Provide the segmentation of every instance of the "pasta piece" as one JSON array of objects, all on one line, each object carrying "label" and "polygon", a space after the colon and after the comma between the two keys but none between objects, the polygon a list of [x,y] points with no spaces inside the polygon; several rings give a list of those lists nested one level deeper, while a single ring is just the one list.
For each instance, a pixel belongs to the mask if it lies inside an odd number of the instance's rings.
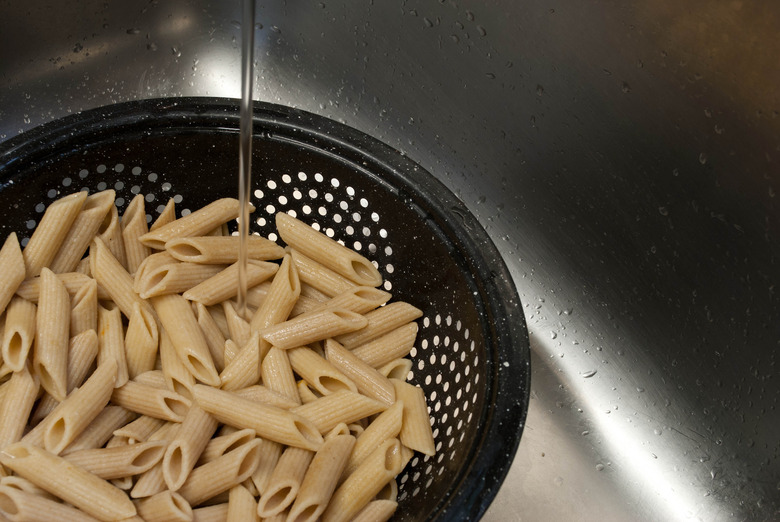
[{"label": "pasta piece", "polygon": [[421,388],[399,380],[391,380],[395,388],[398,400],[403,402],[403,420],[399,438],[403,445],[407,447],[430,456],[435,455],[435,446],[424,392]]},{"label": "pasta piece", "polygon": [[3,330],[2,353],[0,358],[12,371],[17,372],[23,369],[34,340],[36,329],[36,315],[37,309],[36,305],[16,295],[10,302],[6,310],[5,326]]},{"label": "pasta piece", "polygon": [[204,411],[196,405],[193,405],[186,415],[176,436],[167,447],[163,460],[163,476],[168,487],[172,491],[178,490],[185,482],[211,437],[217,429],[217,422],[214,417]]},{"label": "pasta piece", "polygon": [[170,390],[158,388],[132,381],[128,381],[122,387],[114,389],[110,400],[115,404],[123,407],[131,411],[161,419],[177,422],[182,421],[191,404],[188,399]]},{"label": "pasta piece", "polygon": [[[130,492],[131,498],[146,498],[162,492],[166,490],[162,467],[162,461],[158,461],[155,465],[145,472],[140,475]],[[177,423],[168,422],[162,427],[150,436],[149,440],[160,440],[168,442],[176,437],[181,425]]]},{"label": "pasta piece", "polygon": [[342,478],[343,479],[354,471],[368,456],[374,449],[378,447],[386,441],[397,437],[400,432],[403,420],[403,403],[399,400],[376,417],[360,435],[349,457],[348,463],[345,468]]},{"label": "pasta piece", "polygon": [[351,522],[385,522],[390,519],[392,515],[396,510],[398,505],[396,500],[372,500],[361,510],[354,517]]},{"label": "pasta piece", "polygon": [[84,512],[66,504],[22,490],[5,485],[0,485],[0,518],[13,522],[56,520],[60,522],[88,522],[97,520]]},{"label": "pasta piece", "polygon": [[101,225],[114,208],[115,190],[106,190],[87,196],[80,211],[67,231],[60,247],[49,266],[54,273],[73,272],[86,251]]},{"label": "pasta piece", "polygon": [[418,325],[415,323],[408,323],[384,335],[351,350],[353,354],[375,368],[383,366],[396,359],[408,355],[414,345],[418,330]]},{"label": "pasta piece", "polygon": [[68,461],[83,468],[101,478],[108,480],[129,477],[145,472],[162,459],[166,448],[166,441],[149,441],[132,444],[125,444],[113,447],[90,449],[68,453],[64,458]]},{"label": "pasta piece", "polygon": [[113,432],[115,437],[124,437],[130,444],[147,441],[150,436],[166,424],[166,421],[149,416],[143,415],[131,422],[119,428]]},{"label": "pasta piece", "polygon": [[278,212],[276,216],[276,225],[280,236],[286,244],[307,256],[318,261],[339,274],[360,285],[375,287],[382,283],[382,276],[376,268],[370,261],[353,250],[342,245],[301,221],[283,212]]},{"label": "pasta piece", "polygon": [[140,296],[144,299],[160,295],[185,292],[220,273],[226,267],[222,265],[205,265],[175,261],[152,270],[148,268],[143,272],[143,276],[140,280],[136,279],[134,288],[138,291]]},{"label": "pasta piece", "polygon": [[212,317],[215,323],[218,327],[220,331],[226,339],[230,339],[230,332],[228,328],[227,321],[222,305],[220,305],[207,307],[209,313]]},{"label": "pasta piece", "polygon": [[152,254],[143,260],[136,271],[133,277],[133,289],[136,293],[140,294],[146,285],[147,273],[152,272],[158,272],[165,266],[178,263],[172,256],[166,252],[157,252],[159,253]]},{"label": "pasta piece", "polygon": [[224,346],[223,355],[226,365],[229,365],[235,358],[239,353],[242,349],[231,339],[226,339]]},{"label": "pasta piece", "polygon": [[398,301],[384,306],[366,314],[366,318],[368,322],[364,329],[342,335],[335,338],[346,348],[351,349],[371,341],[388,333],[399,327],[404,325],[422,316],[422,312],[418,309],[408,303]]},{"label": "pasta piece", "polygon": [[398,358],[391,361],[378,369],[378,372],[389,379],[393,378],[401,380],[407,380],[412,367],[412,360],[405,358]]},{"label": "pasta piece", "polygon": [[[181,261],[206,264],[231,264],[238,261],[239,241],[239,236],[230,236],[226,237],[191,237],[174,239],[167,242],[164,247],[172,256]],[[281,259],[284,255],[284,249],[274,242],[262,237],[250,234],[247,239],[247,258],[255,260],[266,260]]]},{"label": "pasta piece", "polygon": [[338,483],[339,478],[346,465],[350,453],[355,443],[355,438],[351,435],[339,435],[325,441],[321,449],[317,452],[308,468],[298,491],[295,501],[290,510],[288,518],[289,522],[315,522],[323,513]]},{"label": "pasta piece", "polygon": [[126,271],[127,266],[127,262],[125,249],[121,231],[121,227],[116,207],[113,205],[101,226],[96,237],[104,242],[114,256]]},{"label": "pasta piece", "polygon": [[155,221],[149,228],[150,232],[156,231],[166,225],[176,220],[175,209],[175,203],[173,198],[170,198],[163,211],[159,215]]},{"label": "pasta piece", "polygon": [[195,378],[180,358],[166,330],[163,330],[160,341],[160,349],[159,353],[165,387],[189,399],[192,399],[192,388],[195,384]]},{"label": "pasta piece", "polygon": [[297,402],[300,401],[294,374],[286,351],[279,349],[275,347],[271,347],[266,354],[261,363],[261,372],[262,380],[265,386],[289,399]]},{"label": "pasta piece", "polygon": [[[322,304],[332,299],[335,295],[332,296],[306,283],[302,283],[301,288],[301,296],[310,301],[315,303]],[[343,293],[357,287],[350,286],[345,279],[345,289],[342,293]],[[327,269],[319,265],[323,271]],[[295,257],[300,256],[298,252]]]},{"label": "pasta piece", "polygon": [[229,496],[227,518],[227,522],[250,522],[256,520],[257,504],[253,495],[246,487],[239,485],[230,489]]},{"label": "pasta piece", "polygon": [[[224,198],[215,201],[188,215],[155,229],[139,238],[142,243],[154,249],[161,250],[165,248],[165,242],[175,238],[200,236],[212,230],[216,227],[239,216],[239,201],[232,198]],[[250,206],[250,212],[254,211],[254,207]]]},{"label": "pasta piece", "polygon": [[95,238],[90,248],[90,267],[92,275],[98,283],[105,291],[110,298],[119,308],[126,317],[131,317],[135,303],[151,312],[149,303],[141,299],[133,290],[133,279],[101,239]]},{"label": "pasta piece", "polygon": [[[161,368],[156,368],[153,370],[141,373],[133,379],[136,383],[147,385],[155,388],[166,389],[171,389]],[[161,330],[162,336],[166,336],[165,330]]]},{"label": "pasta piece", "polygon": [[263,337],[275,347],[281,349],[286,349],[303,346],[307,344],[364,328],[368,324],[365,317],[345,309],[326,309],[326,310],[311,312],[266,328],[262,330]]},{"label": "pasta piece", "polygon": [[224,301],[222,304],[223,309],[231,339],[240,347],[245,345],[249,340],[251,335],[249,323],[242,317],[238,313],[234,305],[231,301]]},{"label": "pasta piece", "polygon": [[191,307],[183,297],[175,294],[156,297],[151,300],[163,327],[167,331],[171,341],[180,359],[196,379],[212,386],[218,386],[220,381],[209,351],[207,343],[198,324]]},{"label": "pasta piece", "polygon": [[295,498],[314,454],[313,452],[299,448],[288,447],[283,452],[279,459],[269,480],[269,486],[263,493],[257,505],[257,514],[263,519],[280,513],[291,505]]},{"label": "pasta piece", "polygon": [[4,274],[0,281],[0,314],[5,310],[11,299],[21,283],[24,281],[26,274],[25,262],[16,234],[12,232],[6,239],[0,252],[0,273]]},{"label": "pasta piece", "polygon": [[232,391],[238,396],[269,405],[285,409],[289,409],[299,405],[299,403],[291,400],[273,391],[262,385],[253,385]]},{"label": "pasta piece", "polygon": [[168,491],[164,491],[149,497],[139,500],[135,504],[139,515],[145,522],[188,522],[193,520],[193,511],[190,505],[182,496],[175,492]]},{"label": "pasta piece", "polygon": [[358,285],[348,279],[333,271],[295,249],[288,249],[299,275],[301,282],[321,292],[326,296],[330,298],[349,290],[353,287]]},{"label": "pasta piece", "polygon": [[[236,283],[238,275],[238,263],[233,263],[206,280],[184,292],[183,296],[189,300],[200,302],[208,306],[230,299],[236,296],[238,292],[238,287]],[[279,267],[274,263],[264,261],[249,259],[247,263],[247,286],[251,287],[261,283],[274,275]],[[223,265],[212,265],[221,267]]]},{"label": "pasta piece", "polygon": [[24,432],[26,424],[39,390],[39,382],[37,376],[31,375],[26,365],[21,370],[13,373],[6,387],[5,396],[0,405],[0,449],[20,440]]},{"label": "pasta piece", "polygon": [[156,320],[149,310],[135,303],[125,334],[124,345],[129,378],[133,379],[140,374],[153,369],[157,356],[160,336]]},{"label": "pasta piece", "polygon": [[325,343],[326,356],[331,365],[342,373],[356,385],[357,391],[367,396],[389,405],[395,402],[396,397],[393,384],[370,365],[332,339],[327,339]]},{"label": "pasta piece", "polygon": [[250,478],[253,484],[261,497],[265,493],[270,484],[270,479],[284,448],[281,444],[267,439],[257,438],[260,442],[261,456],[257,467]]},{"label": "pasta piece", "polygon": [[95,418],[81,433],[77,438],[62,451],[61,455],[66,455],[70,452],[101,447],[111,438],[114,431],[120,427],[126,424],[135,418],[135,413],[118,406],[109,405],[100,412]]},{"label": "pasta piece", "polygon": [[375,400],[347,390],[342,390],[322,397],[312,402],[291,409],[290,411],[305,418],[314,424],[320,433],[326,433],[342,422],[347,424],[385,410],[387,406]]},{"label": "pasta piece", "polygon": [[192,522],[227,522],[228,503],[223,503],[204,507],[193,509],[193,515]]},{"label": "pasta piece", "polygon": [[330,362],[324,359],[307,347],[289,349],[287,353],[291,366],[295,373],[305,380],[321,394],[326,395],[341,390],[359,391],[354,382],[346,375],[333,366]]},{"label": "pasta piece", "polygon": [[312,450],[318,449],[322,442],[322,436],[311,422],[304,418],[289,411],[261,404],[238,396],[233,393],[197,384],[194,389],[194,397],[201,408],[210,413],[219,421],[238,428],[251,428],[260,436],[280,443]]},{"label": "pasta piece", "polygon": [[56,399],[60,401],[65,398],[67,386],[67,361],[68,335],[70,324],[70,299],[64,286],[54,273],[44,267],[41,271],[41,282],[38,311],[38,317],[44,317],[48,320],[37,320],[33,364],[34,370],[39,377],[43,388]]},{"label": "pasta piece", "polygon": [[193,506],[197,506],[204,501],[239,484],[251,476],[256,467],[260,457],[258,440],[254,440],[233,450],[218,458],[192,470],[183,486],[177,492]]},{"label": "pasta piece", "polygon": [[112,393],[117,376],[117,367],[112,358],[97,366],[97,368],[81,387],[77,388],[64,399],[39,425],[43,431],[43,441],[45,449],[54,454],[59,454],[89,425],[106,405]]},{"label": "pasta piece", "polygon": [[322,516],[322,522],[346,522],[350,520],[390,481],[402,470],[401,443],[396,439],[392,439],[385,442],[374,450],[366,459],[335,491],[328,506]]},{"label": "pasta piece", "polygon": [[[230,362],[225,369],[220,375],[222,389],[230,391],[246,387],[254,384],[258,382],[260,378],[260,364],[266,353],[261,353],[261,345],[259,332],[255,332],[235,357]],[[265,342],[262,346],[267,346]]]},{"label": "pasta piece", "polygon": [[249,429],[235,430],[231,433],[217,436],[209,440],[200,455],[196,463],[198,466],[215,459],[230,451],[248,443],[257,438],[254,430]]},{"label": "pasta piece", "polygon": [[221,331],[206,307],[201,303],[192,302],[192,306],[196,319],[204,335],[216,369],[220,372],[225,369],[224,350],[225,338]]},{"label": "pasta piece", "polygon": [[[398,488],[397,484],[395,480],[391,480],[379,491],[375,497],[375,499],[380,500],[387,500],[396,501],[398,496]],[[402,449],[402,456],[403,454],[403,447]]]},{"label": "pasta piece", "polygon": [[322,395],[315,394],[311,389],[308,383],[304,380],[299,380],[297,383],[300,400],[302,404],[306,404],[317,400]]},{"label": "pasta piece", "polygon": [[148,232],[145,209],[145,200],[143,194],[137,194],[132,200],[126,209],[122,217],[121,228],[124,247],[126,254],[128,272],[132,274],[136,272],[143,260],[151,254],[151,249],[139,241],[140,237]]},{"label": "pasta piece", "polygon": [[[70,297],[73,298],[83,285],[88,283],[92,278],[88,275],[76,272],[56,274],[58,279],[63,283]],[[21,282],[15,294],[27,300],[37,304],[38,302],[40,287],[40,275]],[[98,298],[104,300],[111,298],[101,287],[98,287]]]},{"label": "pasta piece", "polygon": [[385,304],[391,297],[390,293],[375,288],[364,286],[355,286],[323,302],[319,302],[312,300],[303,300],[304,306],[299,306],[303,303],[299,300],[291,315],[296,316],[302,313],[319,311],[329,309],[346,309],[359,314],[364,314]]},{"label": "pasta piece", "polygon": [[97,282],[93,279],[89,279],[76,293],[73,297],[71,303],[70,328],[70,333],[71,337],[87,330],[97,330],[98,287]]},{"label": "pasta piece", "polygon": [[71,463],[44,450],[28,444],[18,443],[5,448],[0,454],[0,462],[14,471],[14,472],[92,516],[101,520],[115,520],[127,518],[136,514],[135,507],[122,491],[87,471]]},{"label": "pasta piece", "polygon": [[265,298],[271,285],[270,281],[265,281],[253,287],[247,289],[247,305],[252,307],[257,310],[261,305]]},{"label": "pasta piece", "polygon": [[26,269],[26,278],[38,276],[43,268],[49,266],[57,253],[74,221],[79,213],[87,197],[87,192],[78,192],[64,197],[49,205],[22,253]]},{"label": "pasta piece", "polygon": [[[119,309],[115,307],[106,308],[98,305],[98,331],[99,349],[97,357],[98,366],[109,360],[113,360],[116,365],[116,379],[115,386],[120,387],[128,381],[129,377],[125,346],[124,341],[124,334],[121,314]],[[140,308],[137,304],[133,306]]]},{"label": "pasta piece", "polygon": [[91,272],[89,262],[89,256],[86,256],[80,260],[76,267],[74,271],[75,273],[79,273],[87,276],[91,278]]}]

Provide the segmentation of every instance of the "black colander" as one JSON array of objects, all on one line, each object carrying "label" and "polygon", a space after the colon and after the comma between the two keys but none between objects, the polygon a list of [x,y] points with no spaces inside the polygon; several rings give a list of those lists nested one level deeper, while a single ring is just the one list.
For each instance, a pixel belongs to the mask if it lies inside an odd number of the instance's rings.
[{"label": "black colander", "polygon": [[[434,457],[415,456],[399,477],[399,508],[393,520],[475,520],[484,513],[506,475],[522,433],[529,396],[529,343],[520,301],[505,264],[484,230],[456,197],[426,171],[399,152],[355,130],[322,117],[285,107],[259,103],[255,104],[253,172],[253,230],[274,238],[273,213],[289,211],[377,263],[395,300],[409,301],[424,312],[413,357],[411,382],[425,389],[437,451]],[[206,98],[180,98],[130,102],[84,112],[45,125],[0,144],[0,231],[3,237],[14,230],[25,244],[48,204],[65,194],[81,190],[115,189],[120,213],[137,193],[144,194],[150,222],[172,197],[183,215],[221,197],[237,197],[238,103],[230,100]]]}]

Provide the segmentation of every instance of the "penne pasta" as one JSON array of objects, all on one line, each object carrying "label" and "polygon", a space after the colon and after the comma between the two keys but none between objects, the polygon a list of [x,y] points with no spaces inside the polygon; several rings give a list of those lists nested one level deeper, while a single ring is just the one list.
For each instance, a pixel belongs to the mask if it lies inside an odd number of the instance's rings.
[{"label": "penne pasta", "polygon": [[217,422],[215,418],[204,411],[195,404],[189,410],[175,436],[166,449],[163,460],[163,477],[170,491],[177,491],[185,482],[211,437],[217,429]]},{"label": "penne pasta", "polygon": [[193,302],[192,306],[197,321],[205,338],[215,366],[218,372],[222,372],[225,368],[224,347],[226,339],[208,310],[202,303]]},{"label": "penne pasta", "polygon": [[122,491],[96,476],[64,459],[37,447],[20,442],[4,448],[0,455],[0,462],[19,475],[92,516],[101,520],[117,520],[131,517],[137,513],[133,504]]},{"label": "penne pasta", "polygon": [[261,343],[259,332],[255,332],[238,353],[229,363],[220,375],[222,389],[230,391],[245,388],[258,382],[260,378],[260,364],[266,353],[261,353],[261,346],[267,347],[266,343]]},{"label": "penne pasta", "polygon": [[[88,283],[92,279],[90,275],[77,272],[56,274],[58,279],[63,283],[70,297],[73,298],[83,285]],[[37,304],[38,302],[40,287],[40,275],[26,280],[20,284],[16,291],[16,295]],[[111,298],[99,285],[98,290],[98,298],[106,300]]]},{"label": "penne pasta", "polygon": [[146,498],[142,499],[135,502],[139,517],[146,522],[189,522],[193,520],[193,511],[190,505],[182,496],[175,492],[168,491],[164,491]]},{"label": "penne pasta", "polygon": [[130,444],[147,441],[149,437],[167,423],[167,421],[144,415],[115,430],[113,433],[115,437],[124,437]]},{"label": "penne pasta", "polygon": [[71,303],[70,326],[70,333],[71,337],[87,330],[93,330],[97,331],[98,305],[98,292],[97,281],[91,279],[82,285],[73,297]]},{"label": "penne pasta", "polygon": [[289,249],[288,251],[291,256],[302,283],[320,292],[325,296],[330,298],[350,290],[353,286],[359,286],[345,277],[333,271],[296,249]]},{"label": "penne pasta", "polygon": [[276,226],[281,238],[288,246],[299,251],[310,258],[315,259],[327,267],[359,285],[375,287],[382,283],[382,276],[374,265],[367,259],[356,252],[342,245],[301,221],[283,212],[278,212],[276,216]]},{"label": "penne pasta", "polygon": [[[238,264],[234,263],[229,266],[216,272],[209,278],[185,291],[183,295],[186,299],[202,303],[208,306],[219,303],[237,296],[238,288],[235,282],[238,276]],[[272,277],[279,268],[277,264],[264,261],[249,259],[247,265],[247,287],[253,287]],[[223,265],[200,265],[204,267],[214,266],[222,268]]]},{"label": "penne pasta", "polygon": [[145,209],[145,202],[143,194],[137,194],[132,200],[126,209],[122,217],[121,224],[121,231],[126,255],[128,272],[132,274],[136,272],[142,261],[152,253],[149,247],[140,242],[139,238],[143,235],[148,232]]},{"label": "penne pasta", "polygon": [[[230,451],[248,443],[256,438],[255,430],[247,429],[233,431],[232,433],[216,436],[208,441],[204,449],[201,453],[196,463],[198,466],[215,459]],[[266,453],[262,450],[261,453]]]},{"label": "penne pasta", "polygon": [[108,308],[98,305],[98,331],[99,349],[97,357],[98,366],[109,360],[113,360],[116,365],[116,379],[115,386],[120,387],[128,381],[129,377],[125,346],[124,341],[122,318],[119,308],[112,306]]},{"label": "penne pasta", "polygon": [[157,219],[152,224],[149,228],[150,232],[158,230],[164,226],[176,220],[175,209],[175,203],[173,198],[170,198],[166,205],[164,209],[159,215]]},{"label": "penne pasta", "polygon": [[168,265],[175,264],[178,262],[166,252],[157,252],[159,253],[152,254],[143,260],[136,271],[133,277],[133,289],[135,292],[140,294],[144,286],[147,272],[155,272]]},{"label": "penne pasta", "polygon": [[325,343],[326,356],[330,364],[353,382],[360,393],[384,403],[390,406],[396,399],[394,385],[384,376],[367,363],[332,339],[327,339]]},{"label": "penne pasta", "polygon": [[160,419],[178,422],[182,421],[191,404],[189,400],[179,394],[167,389],[158,388],[133,381],[129,381],[121,387],[114,389],[111,400],[115,404],[140,414],[147,415]]},{"label": "penne pasta", "polygon": [[166,449],[166,441],[149,441],[121,445],[112,447],[82,450],[68,453],[65,459],[99,477],[107,480],[128,477],[145,472],[161,460]]},{"label": "penne pasta", "polygon": [[145,308],[136,303],[133,308],[125,334],[124,341],[125,354],[129,379],[133,379],[138,375],[154,368],[160,342],[158,325],[154,316]]},{"label": "penne pasta", "polygon": [[141,299],[133,290],[133,279],[101,239],[96,237],[90,248],[90,267],[92,275],[110,298],[119,308],[126,317],[131,317],[135,303],[151,312],[149,303]]},{"label": "penne pasta", "polygon": [[435,454],[435,446],[424,392],[421,388],[393,378],[392,382],[396,391],[396,396],[403,404],[403,420],[399,438],[403,445],[409,448],[431,456]]},{"label": "penne pasta", "polygon": [[280,349],[286,349],[303,346],[313,342],[335,337],[364,328],[368,323],[364,316],[345,309],[328,309],[304,314],[292,319],[262,329],[262,337],[273,346]]},{"label": "penne pasta", "polygon": [[0,314],[5,310],[11,299],[26,276],[26,269],[24,259],[16,234],[12,232],[6,239],[0,252],[0,273],[4,274],[0,282]]},{"label": "penne pasta", "polygon": [[[205,264],[231,264],[238,261],[239,241],[239,236],[217,237],[190,237],[173,239],[165,243],[166,251],[180,261]],[[284,255],[284,249],[274,242],[262,237],[250,234],[247,239],[247,253],[248,259],[259,260],[266,260],[281,259]]]},{"label": "penne pasta", "polygon": [[408,303],[402,302],[395,302],[384,306],[366,314],[367,324],[365,327],[359,330],[339,336],[336,339],[346,348],[351,349],[371,341],[386,334],[422,316],[422,312],[418,309]]},{"label": "penne pasta", "polygon": [[408,355],[414,345],[418,330],[418,325],[412,322],[391,331],[371,341],[356,347],[351,350],[353,354],[375,368],[383,366],[396,359]]},{"label": "penne pasta", "polygon": [[295,498],[314,454],[312,451],[288,446],[282,453],[271,475],[268,486],[261,496],[257,506],[257,514],[262,518],[267,518],[279,514],[290,506]]},{"label": "penne pasta", "polygon": [[261,374],[262,380],[265,386],[288,399],[296,402],[300,401],[297,385],[286,351],[271,347],[266,354],[261,363]]},{"label": "penne pasta", "polygon": [[152,269],[148,267],[144,270],[141,278],[134,281],[134,288],[143,299],[161,295],[186,292],[215,276],[225,269],[225,265],[207,265],[185,262],[174,261]]},{"label": "penne pasta", "polygon": [[389,379],[393,378],[406,381],[412,368],[412,360],[405,358],[398,358],[378,368],[378,372]]},{"label": "penne pasta", "polygon": [[1,360],[13,371],[17,372],[22,370],[26,362],[35,337],[36,327],[36,317],[37,309],[36,305],[15,295],[11,300],[6,309],[5,323],[2,336]]},{"label": "penne pasta", "polygon": [[231,301],[223,301],[222,306],[231,340],[238,346],[240,347],[246,344],[250,338],[251,335],[249,323],[242,317],[238,313],[234,305]]},{"label": "penne pasta", "polygon": [[114,190],[105,190],[86,197],[80,211],[67,231],[60,247],[49,266],[54,273],[74,272],[76,268],[105,219],[115,210],[114,204],[115,194]]},{"label": "penne pasta", "polygon": [[299,306],[302,304],[300,299],[291,315],[296,316],[302,313],[318,311],[328,309],[346,309],[359,314],[364,314],[385,304],[391,297],[390,293],[375,288],[364,286],[355,286],[325,301],[321,302],[313,300],[304,300],[305,305]]},{"label": "penne pasta", "polygon": [[21,371],[14,372],[5,387],[4,397],[0,404],[0,449],[20,440],[25,430],[26,424],[39,390],[39,381],[36,375],[31,374],[25,364]]},{"label": "penne pasta", "polygon": [[192,397],[192,388],[195,384],[195,378],[189,370],[183,363],[170,339],[168,332],[163,329],[159,345],[159,351],[160,361],[164,381],[163,386],[189,399]]},{"label": "penne pasta", "polygon": [[247,387],[239,389],[233,391],[237,396],[249,399],[254,401],[284,409],[289,409],[299,405],[299,403],[291,400],[273,391],[262,385],[252,385]]},{"label": "penne pasta", "polygon": [[348,424],[377,413],[387,408],[385,404],[353,392],[346,390],[341,390],[324,396],[312,402],[291,409],[290,412],[294,413],[309,420],[322,434],[326,433],[342,422]]},{"label": "penne pasta", "polygon": [[[200,236],[229,221],[239,216],[239,201],[232,198],[224,198],[215,201],[183,217],[152,230],[139,238],[142,243],[156,250],[161,250],[165,248],[165,243],[174,238]],[[255,210],[250,204],[250,212]]]},{"label": "penne pasta", "polygon": [[199,508],[193,510],[193,515],[192,522],[227,522],[227,515],[229,507],[227,502],[225,503],[212,505]]},{"label": "penne pasta", "polygon": [[56,501],[51,497],[45,497],[5,485],[0,485],[0,518],[13,522],[57,520],[59,522],[83,522],[98,521],[75,507]]},{"label": "penne pasta", "polygon": [[86,449],[101,447],[111,438],[114,431],[135,418],[135,413],[118,406],[109,405],[100,412],[95,418],[81,433],[76,439],[63,450],[61,454],[65,455],[71,452]]},{"label": "penne pasta", "polygon": [[302,404],[306,404],[314,401],[318,399],[322,395],[315,394],[309,385],[305,380],[302,379],[297,382],[298,392]]},{"label": "penne pasta", "polygon": [[39,275],[42,269],[50,265],[87,198],[87,192],[78,192],[61,198],[49,205],[22,253],[26,269],[26,277],[30,278]]},{"label": "penne pasta", "polygon": [[48,318],[44,320],[37,320],[34,350],[33,367],[41,382],[41,386],[57,400],[61,401],[65,398],[67,386],[67,356],[70,321],[70,302],[68,294],[62,282],[49,269],[44,267],[41,271],[41,281],[38,311],[38,316]]},{"label": "penne pasta", "polygon": [[257,519],[256,515],[257,511],[257,503],[252,493],[244,486],[238,485],[231,488],[229,492],[228,509],[226,517],[227,522],[251,522]]},{"label": "penne pasta", "polygon": [[359,391],[355,384],[350,378],[309,348],[305,347],[289,349],[287,353],[292,369],[298,375],[321,394],[326,395],[341,390]]},{"label": "penne pasta", "polygon": [[403,403],[397,400],[393,405],[377,416],[357,438],[357,441],[349,457],[348,462],[344,470],[343,479],[355,470],[359,464],[363,462],[373,450],[378,447],[386,441],[397,437],[400,432],[403,420]]},{"label": "penne pasta", "polygon": [[257,438],[260,442],[261,456],[257,467],[251,477],[251,481],[261,496],[265,493],[270,484],[270,479],[272,474],[283,451],[283,446],[276,442],[267,439]]},{"label": "penne pasta", "polygon": [[121,231],[121,227],[116,207],[113,206],[97,233],[96,238],[101,240],[108,248],[120,264],[126,270],[127,266],[127,262],[125,249]]},{"label": "penne pasta", "polygon": [[362,509],[355,516],[351,522],[385,522],[391,518],[398,506],[397,501],[391,500],[372,500]]}]

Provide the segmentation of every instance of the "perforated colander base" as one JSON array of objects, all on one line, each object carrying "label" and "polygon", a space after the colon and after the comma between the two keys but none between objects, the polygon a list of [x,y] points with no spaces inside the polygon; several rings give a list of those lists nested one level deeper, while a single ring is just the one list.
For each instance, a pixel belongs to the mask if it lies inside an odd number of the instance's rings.
[{"label": "perforated colander base", "polygon": [[[428,174],[402,156],[363,135],[332,122],[287,109],[265,106],[256,122],[252,202],[255,206],[252,231],[276,240],[273,215],[281,211],[291,213],[372,260],[383,275],[385,289],[423,310],[409,380],[426,391],[436,447],[435,457],[416,455],[399,477],[399,520],[419,520],[438,517],[475,518],[488,506],[507,470],[520,436],[528,398],[528,347],[519,301],[495,248],[465,210]],[[134,104],[114,109],[108,117],[97,113],[50,126],[29,140],[13,142],[1,155],[4,185],[0,194],[1,201],[15,203],[1,207],[3,234],[16,230],[25,245],[48,204],[68,192],[114,189],[120,214],[136,194],[144,194],[150,223],[172,197],[181,216],[219,197],[235,196],[237,164],[237,117],[234,106],[208,100]]]}]

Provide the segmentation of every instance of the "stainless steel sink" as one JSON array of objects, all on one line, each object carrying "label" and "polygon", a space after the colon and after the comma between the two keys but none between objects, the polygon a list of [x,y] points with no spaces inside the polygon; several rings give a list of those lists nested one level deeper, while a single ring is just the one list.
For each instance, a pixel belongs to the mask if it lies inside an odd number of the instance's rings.
[{"label": "stainless steel sink", "polygon": [[[267,2],[258,8],[256,99],[293,106],[341,121],[398,148],[442,180],[478,216],[506,259],[523,299],[533,350],[532,398],[524,435],[508,478],[483,520],[780,520],[780,422],[777,353],[780,348],[780,102],[780,4],[746,0],[674,2],[667,0],[631,2],[454,1],[324,2]],[[164,96],[239,96],[239,1],[0,2],[0,141],[65,114],[121,101]]]}]

